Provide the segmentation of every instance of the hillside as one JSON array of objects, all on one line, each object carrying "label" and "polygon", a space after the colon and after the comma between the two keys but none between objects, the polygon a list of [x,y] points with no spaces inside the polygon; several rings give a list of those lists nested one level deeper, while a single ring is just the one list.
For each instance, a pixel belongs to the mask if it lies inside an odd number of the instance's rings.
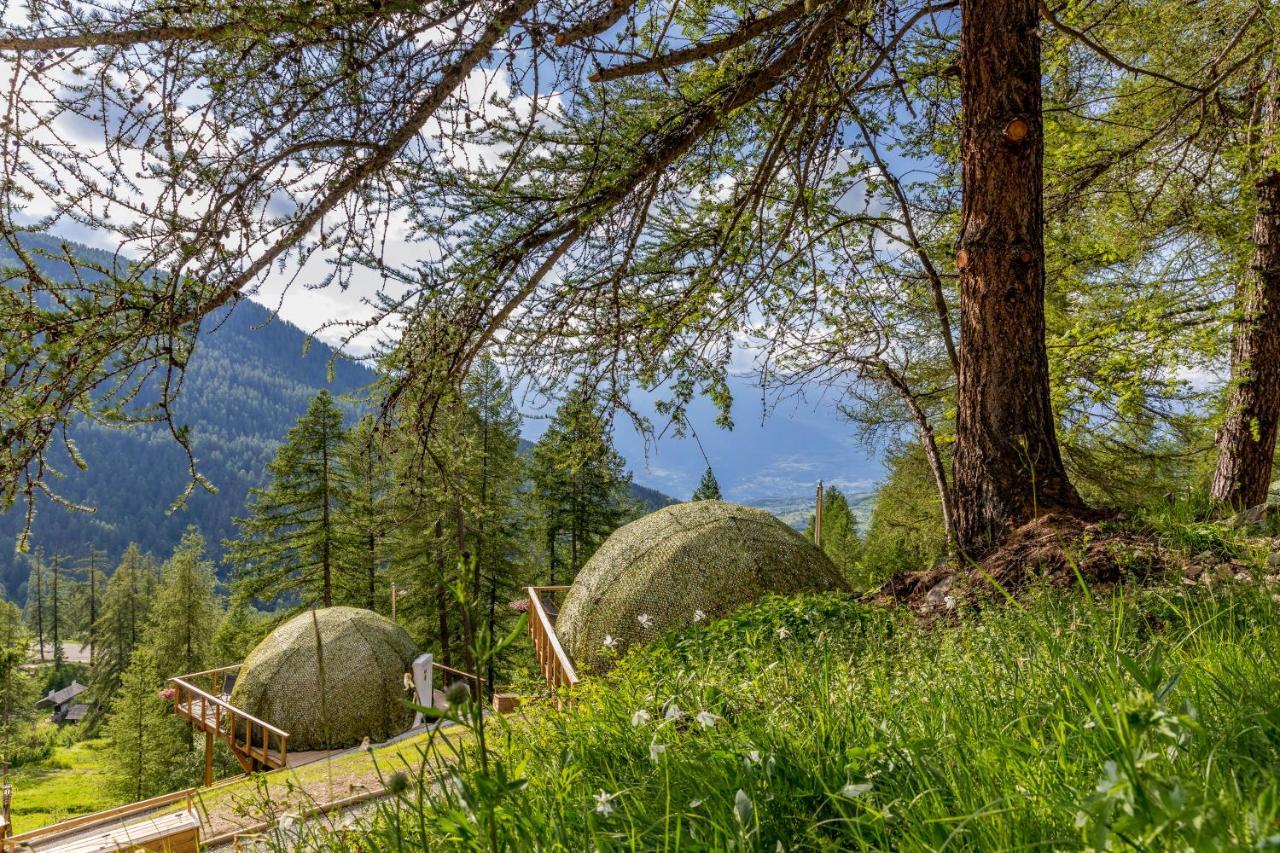
[{"label": "hillside", "polygon": [[[50,484],[65,499],[96,508],[93,513],[73,512],[44,499],[39,503],[32,544],[78,561],[92,544],[114,561],[131,541],[159,556],[170,551],[190,523],[200,527],[216,560],[221,558],[221,542],[234,534],[233,518],[241,513],[249,488],[263,484],[264,470],[284,435],[322,386],[339,395],[353,394],[375,379],[372,371],[360,363],[337,359],[332,383],[327,376],[333,349],[316,340],[307,348],[307,333],[247,299],[209,319],[189,368],[186,385],[176,408],[179,423],[191,425],[193,447],[202,471],[218,488],[216,496],[197,491],[184,510],[166,516],[166,510],[186,486],[186,461],[167,430],[155,425],[123,431],[81,421],[70,432],[90,468],[81,472],[64,457],[56,461],[65,477]],[[0,580],[8,597],[23,602],[28,571],[25,561],[8,546],[0,547]],[[14,543],[24,522],[20,506],[0,516],[0,542]],[[659,508],[674,500],[655,490],[633,484],[632,496],[651,507]],[[75,251],[108,264],[107,254],[81,245]],[[46,272],[65,273],[63,265],[45,260]],[[0,264],[12,258],[0,252]]]},{"label": "hillside", "polygon": [[[260,484],[277,444],[321,386],[338,394],[348,394],[370,383],[374,373],[358,363],[337,360],[333,382],[326,381],[331,348],[315,341],[303,357],[307,336],[301,329],[275,318],[261,305],[246,300],[210,319],[189,368],[186,386],[176,408],[179,423],[191,425],[192,443],[203,473],[218,487],[218,495],[196,492],[185,510],[166,516],[166,510],[186,485],[185,459],[167,431],[157,425],[119,430],[81,421],[70,431],[89,467],[81,472],[65,459],[58,460],[65,475],[50,486],[67,499],[96,508],[92,514],[71,511],[42,500],[33,529],[33,544],[78,560],[90,545],[106,551],[113,561],[131,541],[159,555],[172,549],[189,523],[198,525],[218,558],[221,540],[233,534],[232,517],[241,512],[249,488]],[[11,547],[0,547],[0,580],[11,598],[24,599],[27,568]],[[22,508],[18,507],[0,517],[0,541],[14,542],[22,526]],[[109,262],[109,255],[79,246],[76,251]],[[46,261],[46,270],[57,275],[59,264]]]}]

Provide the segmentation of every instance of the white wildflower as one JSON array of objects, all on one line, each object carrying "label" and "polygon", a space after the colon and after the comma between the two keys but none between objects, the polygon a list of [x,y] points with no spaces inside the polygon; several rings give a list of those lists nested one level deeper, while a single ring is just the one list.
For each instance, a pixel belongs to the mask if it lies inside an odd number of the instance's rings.
[{"label": "white wildflower", "polygon": [[669,722],[681,719],[684,715],[684,713],[674,701],[668,707],[663,718]]},{"label": "white wildflower", "polygon": [[786,626],[781,626],[777,631],[777,637],[780,639],[785,639],[790,636],[790,632]]},{"label": "white wildflower", "polygon": [[595,811],[602,816],[608,816],[614,811],[610,801],[618,795],[614,794],[608,794],[602,790],[595,796],[596,804]]},{"label": "white wildflower", "polygon": [[744,758],[744,764],[749,767],[759,764],[761,759],[760,754],[758,750],[750,750]]},{"label": "white wildflower", "polygon": [[701,710],[696,716],[697,722],[705,729],[710,729],[715,725],[718,719],[715,715],[705,710]]},{"label": "white wildflower", "polygon": [[700,623],[706,620],[706,615],[704,611],[700,609],[695,609],[693,617],[693,621],[696,623]]},{"label": "white wildflower", "polygon": [[637,620],[641,627],[645,629],[651,628],[653,624],[653,619],[648,613],[642,613],[637,616]]},{"label": "white wildflower", "polygon": [[648,723],[650,721],[651,717],[648,711],[644,709],[641,709],[634,712],[631,718],[631,723],[634,727],[638,727]]},{"label": "white wildflower", "polygon": [[745,825],[749,824],[754,814],[754,806],[751,800],[743,790],[739,789],[736,793],[735,798],[734,810],[735,816],[741,825]]},{"label": "white wildflower", "polygon": [[695,809],[699,807],[703,804],[703,800],[699,799],[694,800],[690,801],[689,806],[690,809]]},{"label": "white wildflower", "polygon": [[606,634],[603,640],[603,646],[609,649],[616,649],[618,642],[617,638],[614,638],[612,635]]},{"label": "white wildflower", "polygon": [[658,742],[655,740],[650,742],[649,751],[650,758],[654,763],[658,762],[667,749],[666,745]]}]

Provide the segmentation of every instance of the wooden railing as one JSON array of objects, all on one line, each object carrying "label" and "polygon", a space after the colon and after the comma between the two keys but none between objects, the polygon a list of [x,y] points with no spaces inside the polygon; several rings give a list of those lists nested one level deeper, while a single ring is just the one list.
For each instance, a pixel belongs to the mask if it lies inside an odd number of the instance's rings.
[{"label": "wooden railing", "polygon": [[479,702],[482,698],[482,685],[479,676],[432,661],[435,675],[433,679],[433,690],[439,690],[444,693],[454,684],[460,682],[467,683],[471,698]]},{"label": "wooden railing", "polygon": [[[226,741],[247,773],[264,766],[273,769],[287,766],[288,733],[235,707],[222,698],[227,674],[239,670],[239,665],[171,678],[175,714],[189,721],[197,728],[210,734],[214,734]],[[209,679],[211,690],[205,690],[191,682],[195,679]]]},{"label": "wooden railing", "polygon": [[571,688],[577,684],[579,679],[571,661],[561,646],[555,631],[555,619],[549,615],[543,604],[543,597],[569,590],[568,586],[549,586],[545,587],[527,587],[529,601],[528,614],[529,631],[539,662],[548,685],[553,690]]}]

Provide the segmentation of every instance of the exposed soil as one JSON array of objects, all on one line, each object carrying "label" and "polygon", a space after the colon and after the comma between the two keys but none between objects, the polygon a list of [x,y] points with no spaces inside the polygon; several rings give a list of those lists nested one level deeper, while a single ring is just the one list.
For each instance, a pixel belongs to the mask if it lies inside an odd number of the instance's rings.
[{"label": "exposed soil", "polygon": [[960,602],[977,606],[1014,596],[1034,586],[1069,588],[1083,582],[1091,588],[1104,589],[1119,583],[1160,583],[1181,576],[1184,583],[1217,578],[1229,579],[1248,567],[1241,561],[1225,561],[1201,556],[1192,558],[1165,548],[1150,534],[1118,530],[1103,517],[1087,518],[1059,513],[1046,513],[1016,530],[1004,545],[980,562],[954,563],[922,571],[910,571],[897,574],[868,598],[886,605],[907,605],[922,614],[939,614],[955,609]]}]

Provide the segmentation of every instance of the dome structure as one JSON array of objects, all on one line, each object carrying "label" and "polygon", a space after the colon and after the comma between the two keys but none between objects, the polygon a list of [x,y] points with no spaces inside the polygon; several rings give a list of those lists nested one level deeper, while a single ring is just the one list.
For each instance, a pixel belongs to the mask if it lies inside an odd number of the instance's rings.
[{"label": "dome structure", "polygon": [[357,745],[367,736],[373,742],[384,741],[404,731],[411,724],[413,713],[405,703],[404,677],[416,656],[415,645],[405,631],[389,619],[366,609],[347,607],[333,607],[300,613],[275,629],[252,650],[241,668],[229,699],[232,705],[289,733],[289,750],[332,749]]},{"label": "dome structure", "polygon": [[602,661],[606,636],[612,637],[618,653],[633,643],[651,640],[670,627],[689,624],[699,610],[709,619],[724,616],[767,595],[848,589],[837,568],[819,548],[766,511],[720,501],[697,501],[668,506],[620,528],[605,541],[578,574],[557,617],[556,632],[564,648],[578,666]]}]

